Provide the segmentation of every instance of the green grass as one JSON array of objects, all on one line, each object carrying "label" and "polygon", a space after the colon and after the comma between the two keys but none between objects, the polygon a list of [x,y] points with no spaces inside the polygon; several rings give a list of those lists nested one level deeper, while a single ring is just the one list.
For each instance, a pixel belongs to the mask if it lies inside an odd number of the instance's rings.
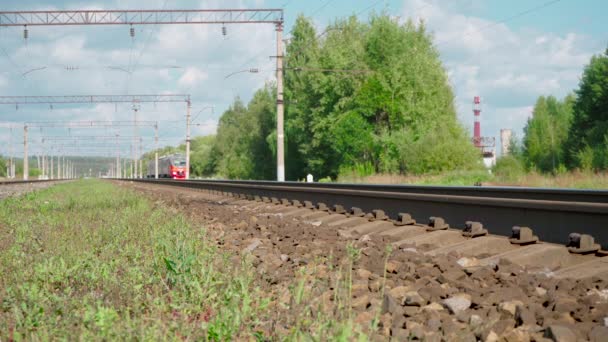
[{"label": "green grass", "polygon": [[[216,248],[216,241],[208,241],[204,229],[192,226],[182,215],[160,207],[130,191],[118,188],[107,182],[88,180],[63,184],[0,202],[0,340],[125,340],[209,340],[264,339],[266,334],[259,329],[271,314],[268,306],[272,298],[256,285],[255,270],[246,258],[237,258]],[[349,329],[351,321],[336,322],[330,317],[308,317],[306,322],[294,315],[299,324],[284,339],[324,339],[331,335],[338,338],[348,330],[347,340],[356,335]]]},{"label": "green grass", "polygon": [[555,175],[521,171],[505,174],[490,173],[486,170],[480,170],[476,171],[456,171],[437,174],[415,175],[379,174],[362,177],[348,176],[340,176],[336,182],[345,183],[393,184],[433,185],[452,186],[472,186],[480,184],[488,186],[510,186],[533,187],[556,188],[593,189],[608,189],[608,173],[603,173],[572,171],[561,173]]}]

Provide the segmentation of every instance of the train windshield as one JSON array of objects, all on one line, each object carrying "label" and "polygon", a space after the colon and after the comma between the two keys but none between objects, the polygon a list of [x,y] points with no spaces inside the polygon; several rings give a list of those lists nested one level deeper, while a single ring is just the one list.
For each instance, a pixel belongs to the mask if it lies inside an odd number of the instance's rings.
[{"label": "train windshield", "polygon": [[174,166],[176,166],[181,167],[186,166],[186,161],[181,159],[178,159],[174,160]]}]

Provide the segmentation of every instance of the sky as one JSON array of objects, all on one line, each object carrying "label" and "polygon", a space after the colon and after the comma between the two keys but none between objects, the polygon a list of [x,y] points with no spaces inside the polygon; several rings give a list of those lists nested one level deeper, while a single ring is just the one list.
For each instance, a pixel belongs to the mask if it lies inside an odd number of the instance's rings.
[{"label": "sky", "polygon": [[[582,70],[592,55],[602,53],[608,45],[608,27],[605,23],[608,0],[369,0],[365,1],[327,0],[173,0],[49,1],[21,0],[1,3],[0,11],[82,9],[149,9],[284,8],[286,39],[297,15],[302,14],[311,18],[319,31],[336,19],[354,15],[365,21],[374,13],[385,12],[401,21],[411,18],[424,21],[432,34],[456,97],[455,102],[459,118],[464,126],[471,131],[473,123],[472,100],[475,95],[482,98],[482,135],[497,137],[501,128],[510,128],[520,138],[537,96],[554,95],[561,98],[577,87]],[[218,118],[237,95],[247,102],[256,90],[274,78],[275,32],[273,25],[228,25],[225,37],[219,25],[156,25],[134,26],[135,35],[131,38],[128,25],[109,26],[28,27],[28,39],[23,39],[23,27],[0,27],[0,94],[6,95],[190,94],[192,99],[193,135],[205,135],[215,133]],[[100,104],[96,105],[0,105],[0,154],[23,155],[23,122],[44,121],[133,120],[133,111],[129,104]],[[161,145],[177,144],[185,138],[185,104],[141,104],[138,120],[159,121]],[[42,136],[69,135],[129,136],[135,134],[132,126],[115,129],[55,129],[45,128],[29,129],[30,153],[42,152]],[[62,142],[76,153],[85,149],[96,155],[115,155],[111,147],[96,142],[80,140],[76,143]],[[138,133],[144,135],[144,149],[153,149],[153,127],[140,127]],[[231,73],[258,67],[259,73],[239,73],[226,78]],[[130,142],[120,144],[121,153],[128,153]]]}]

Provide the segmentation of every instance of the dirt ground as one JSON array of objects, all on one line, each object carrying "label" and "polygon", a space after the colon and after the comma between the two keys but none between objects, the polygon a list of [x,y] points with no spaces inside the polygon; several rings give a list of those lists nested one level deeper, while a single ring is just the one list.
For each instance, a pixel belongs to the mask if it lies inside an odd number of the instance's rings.
[{"label": "dirt ground", "polygon": [[[431,341],[606,341],[608,337],[608,287],[605,280],[593,278],[583,280],[555,279],[546,273],[533,273],[515,264],[503,260],[494,267],[480,266],[475,259],[453,253],[432,257],[415,248],[390,248],[394,238],[365,235],[352,239],[340,234],[340,229],[316,222],[312,209],[309,215],[290,215],[284,207],[256,202],[245,203],[200,191],[154,185],[130,183],[116,183],[143,193],[157,203],[183,213],[193,222],[206,228],[210,238],[225,250],[239,254],[250,253],[253,257],[261,285],[274,299],[270,305],[276,309],[276,316],[266,328],[279,335],[295,323],[292,313],[301,309],[289,290],[296,280],[304,279],[304,293],[320,314],[337,314],[344,305],[349,306],[352,318],[364,331],[377,340],[400,340],[415,339]],[[346,302],[337,299],[336,292],[342,291],[340,280],[351,285],[346,287]]]}]

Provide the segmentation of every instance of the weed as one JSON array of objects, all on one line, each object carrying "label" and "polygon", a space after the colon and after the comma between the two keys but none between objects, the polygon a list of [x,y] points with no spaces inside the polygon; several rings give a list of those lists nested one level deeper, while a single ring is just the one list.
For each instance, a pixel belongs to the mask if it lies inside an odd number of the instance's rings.
[{"label": "weed", "polygon": [[[235,264],[232,255],[218,250],[215,241],[208,241],[204,230],[193,228],[183,216],[157,207],[137,194],[98,180],[83,180],[59,185],[23,196],[0,201],[0,275],[0,340],[210,340],[215,341],[238,340],[266,340],[261,324],[272,320],[271,303],[273,299],[256,285],[255,269],[247,257]],[[310,275],[303,270],[293,284],[293,303],[288,304],[293,313],[292,330],[278,337],[298,340],[348,340],[362,336],[343,313],[312,315]],[[359,254],[354,247],[351,251],[353,259]]]}]

